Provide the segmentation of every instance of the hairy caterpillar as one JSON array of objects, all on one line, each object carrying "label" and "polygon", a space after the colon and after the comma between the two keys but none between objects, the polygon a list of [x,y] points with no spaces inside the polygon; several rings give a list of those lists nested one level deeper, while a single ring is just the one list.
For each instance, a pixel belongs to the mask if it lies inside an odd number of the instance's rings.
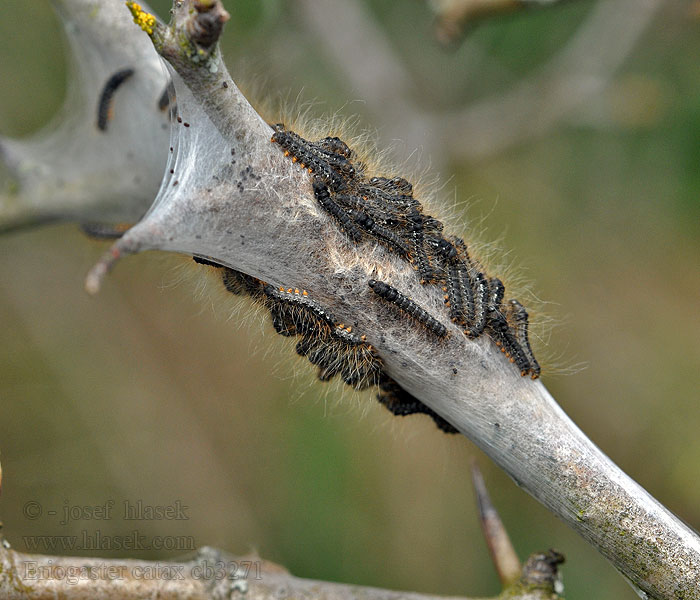
[{"label": "hairy caterpillar", "polygon": [[315,176],[313,183],[313,187],[314,195],[320,206],[331,216],[335,219],[346,234],[354,241],[358,241],[362,239],[363,235],[360,229],[354,221],[331,197],[329,188],[321,177]]},{"label": "hairy caterpillar", "polygon": [[223,283],[227,291],[237,295],[247,295],[267,309],[272,317],[272,324],[278,334],[288,337],[301,337],[296,346],[296,352],[318,368],[318,378],[322,381],[328,381],[337,376],[355,390],[362,390],[378,385],[381,391],[376,398],[394,414],[404,415],[415,414],[425,414],[431,417],[442,431],[449,433],[458,432],[449,423],[407,392],[384,371],[382,362],[364,336],[354,331],[352,327],[336,321],[334,317],[305,291],[297,288],[277,288],[258,279],[221,265],[206,257],[194,256],[193,260],[199,264],[220,269]]},{"label": "hairy caterpillar", "polygon": [[517,340],[520,347],[526,356],[528,364],[528,372],[533,379],[539,377],[541,368],[534,356],[529,341],[529,330],[528,314],[524,307],[515,299],[509,300],[509,310],[508,315],[511,316],[514,324]]},{"label": "hairy caterpillar", "polygon": [[448,334],[446,327],[417,304],[394,288],[381,281],[374,280],[370,280],[368,284],[376,294],[385,300],[393,303],[406,313],[425,326],[430,331],[439,337],[444,337]]}]

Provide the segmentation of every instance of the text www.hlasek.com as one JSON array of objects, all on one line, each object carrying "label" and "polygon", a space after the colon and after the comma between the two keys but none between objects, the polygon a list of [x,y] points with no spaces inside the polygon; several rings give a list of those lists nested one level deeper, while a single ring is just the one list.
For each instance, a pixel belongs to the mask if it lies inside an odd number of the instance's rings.
[{"label": "text www.hlasek.com", "polygon": [[67,552],[79,550],[123,550],[127,551],[156,550],[195,551],[196,547],[194,537],[186,535],[178,536],[146,536],[135,530],[125,535],[105,535],[99,530],[89,532],[85,530],[79,535],[51,536],[40,535],[32,536],[23,536],[23,541],[26,549],[31,552]]}]

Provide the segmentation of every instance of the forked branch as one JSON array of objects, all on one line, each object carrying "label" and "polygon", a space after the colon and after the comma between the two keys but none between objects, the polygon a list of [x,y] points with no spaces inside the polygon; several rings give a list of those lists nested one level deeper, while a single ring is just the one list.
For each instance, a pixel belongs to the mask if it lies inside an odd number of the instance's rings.
[{"label": "forked branch", "polygon": [[[148,216],[123,236],[88,278],[88,288],[93,292],[117,257],[153,248],[201,256],[276,286],[308,289],[320,304],[367,336],[395,381],[487,452],[516,482],[564,520],[610,560],[645,597],[700,599],[700,538],[619,469],[564,414],[541,382],[522,378],[489,338],[470,339],[444,316],[440,318],[449,334],[440,340],[400,318],[388,318],[385,306],[374,297],[367,283],[379,275],[433,314],[444,315],[442,294],[433,287],[421,286],[410,264],[378,245],[355,246],[319,207],[312,190],[310,175],[293,163],[270,140],[271,130],[239,92],[209,35],[203,46],[193,34],[213,22],[223,24],[226,13],[217,1],[176,1],[173,20],[168,28],[155,22],[146,27],[157,49],[174,67],[174,79],[183,129],[171,163],[172,171]],[[217,177],[234,154],[237,161],[236,177]],[[137,21],[144,16],[131,4]]]}]

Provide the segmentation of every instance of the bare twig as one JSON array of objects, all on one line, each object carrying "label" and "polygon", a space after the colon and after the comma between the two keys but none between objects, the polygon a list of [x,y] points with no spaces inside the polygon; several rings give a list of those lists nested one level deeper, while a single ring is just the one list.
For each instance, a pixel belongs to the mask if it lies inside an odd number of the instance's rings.
[{"label": "bare twig", "polygon": [[[181,146],[172,164],[184,169],[165,183],[148,216],[123,236],[90,276],[89,287],[95,291],[104,272],[119,256],[152,248],[212,257],[215,261],[277,285],[305,287],[334,314],[364,333],[381,355],[388,373],[406,389],[476,442],[524,488],[573,527],[649,597],[700,599],[700,538],[619,469],[570,421],[541,383],[522,379],[487,337],[469,341],[444,317],[440,318],[452,334],[440,343],[396,320],[387,320],[379,304],[373,301],[367,283],[377,272],[432,312],[441,316],[442,299],[435,289],[420,286],[411,267],[382,248],[366,244],[356,249],[318,209],[311,192],[309,177],[268,141],[271,131],[233,85],[216,50],[181,43],[187,34],[190,2],[182,2],[170,28],[155,27],[152,36],[161,53],[169,58],[181,78],[175,77],[179,110],[189,126],[180,134]],[[226,180],[214,175],[229,162],[232,154],[237,157],[242,179]]]},{"label": "bare twig", "polygon": [[559,3],[565,0],[429,0],[428,2],[436,16],[436,22],[435,26],[437,38],[443,43],[452,43],[463,34],[465,26],[476,20],[518,10],[548,6]]},{"label": "bare twig", "polygon": [[[156,597],[165,600],[214,600],[224,598],[244,597],[250,600],[278,600],[282,598],[307,598],[317,600],[450,600],[450,597],[387,590],[297,578],[280,566],[253,556],[235,557],[211,548],[202,548],[192,557],[183,561],[160,561],[120,560],[32,555],[18,553],[0,546],[0,594],[4,600],[46,600],[58,597],[68,597],[72,600],[137,600]],[[524,582],[516,589],[509,590],[508,597],[513,600],[555,600],[552,587],[541,581]],[[543,564],[537,558],[545,554],[532,555],[537,564]]]},{"label": "bare twig", "polygon": [[506,530],[495,508],[492,503],[480,470],[475,460],[472,463],[472,480],[477,498],[481,525],[488,548],[502,584],[507,585],[517,580],[520,576],[522,571],[520,563]]}]

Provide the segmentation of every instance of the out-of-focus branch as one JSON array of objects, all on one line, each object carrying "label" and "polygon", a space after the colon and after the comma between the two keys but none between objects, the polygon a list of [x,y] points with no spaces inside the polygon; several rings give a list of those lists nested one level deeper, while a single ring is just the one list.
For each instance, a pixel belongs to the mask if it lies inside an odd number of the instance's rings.
[{"label": "out-of-focus branch", "polygon": [[436,16],[435,30],[437,38],[443,43],[451,43],[458,39],[464,32],[465,26],[479,19],[519,10],[542,7],[560,3],[566,0],[427,0]]},{"label": "out-of-focus branch", "polygon": [[549,62],[502,94],[476,101],[460,110],[443,114],[425,111],[412,98],[414,84],[381,32],[364,11],[360,2],[332,0],[320,3],[309,0],[300,0],[299,5],[305,21],[324,46],[326,53],[343,75],[353,93],[367,101],[367,108],[382,127],[383,138],[402,140],[406,148],[423,148],[433,165],[439,168],[449,159],[478,160],[502,151],[511,146],[542,135],[604,90],[617,70],[625,61],[656,12],[664,4],[658,0],[600,0],[574,36]]},{"label": "out-of-focus branch", "polygon": [[[271,130],[235,87],[215,46],[203,47],[188,37],[199,3],[184,1],[178,4],[170,28],[154,27],[150,33],[161,53],[171,61],[182,123],[172,163],[173,174],[166,179],[147,217],[125,234],[89,275],[87,286],[93,292],[118,257],[152,248],[208,257],[215,262],[278,286],[306,288],[323,307],[364,334],[380,355],[387,373],[404,388],[468,436],[506,470],[514,480],[588,540],[649,598],[700,600],[700,538],[619,469],[570,421],[541,383],[522,378],[489,338],[469,339],[446,318],[441,291],[420,285],[410,264],[380,246],[365,244],[356,248],[319,207],[313,196],[309,174],[291,162],[270,140]],[[373,296],[367,282],[377,274],[408,293],[415,302],[438,316],[451,335],[439,342],[398,319],[388,320],[382,306]],[[546,560],[555,565],[558,559],[552,555]]]},{"label": "out-of-focus branch", "polygon": [[[47,600],[59,597],[74,600],[138,600],[157,597],[162,600],[214,600],[241,596],[251,600],[278,600],[282,598],[306,598],[316,600],[448,600],[450,597],[395,591],[298,578],[280,566],[253,556],[235,557],[211,548],[203,548],[190,560],[153,562],[140,560],[63,557],[22,554],[0,546],[0,596],[5,600]],[[558,597],[552,585],[529,576],[507,591],[508,598],[514,600],[554,600]],[[547,569],[546,554],[537,554],[530,558],[540,571]]]},{"label": "out-of-focus branch", "polygon": [[512,583],[520,577],[522,571],[520,563],[506,530],[490,498],[482,475],[475,460],[472,464],[472,481],[476,495],[482,529],[489,551],[501,581],[505,585]]},{"label": "out-of-focus branch", "polygon": [[[250,600],[277,600],[288,597],[312,598],[316,600],[394,600],[400,598],[415,600],[438,600],[435,596],[386,590],[302,579],[293,576],[283,567],[255,556],[234,557],[213,548],[203,547],[194,556],[178,561],[158,561],[65,557],[26,554],[13,551],[2,535],[2,525],[0,521],[0,596],[5,600],[39,600],[66,597],[72,600],[87,600],[159,598],[167,600],[214,600],[233,597],[234,592],[239,592]],[[531,554],[522,572],[516,558],[517,573],[504,584],[504,595],[513,600],[556,600],[563,590],[559,584],[558,566],[564,559],[558,556],[553,561],[551,552]],[[480,497],[488,493],[481,478],[478,491]],[[491,517],[501,522],[495,510],[491,507]],[[2,482],[2,471],[0,466],[0,487]],[[507,535],[502,527],[501,535]]]}]

